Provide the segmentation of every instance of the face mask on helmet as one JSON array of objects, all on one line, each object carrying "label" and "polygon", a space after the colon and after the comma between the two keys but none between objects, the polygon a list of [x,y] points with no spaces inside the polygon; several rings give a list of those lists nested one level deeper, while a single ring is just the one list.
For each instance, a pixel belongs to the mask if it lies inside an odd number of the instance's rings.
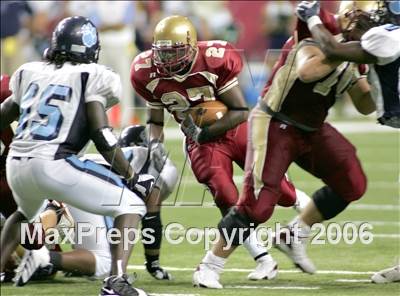
[{"label": "face mask on helmet", "polygon": [[348,22],[342,22],[342,33],[345,40],[350,41],[355,40],[359,40],[363,34],[371,28],[377,25],[373,20],[369,14],[360,10],[352,10],[345,14],[345,18]]},{"label": "face mask on helmet", "polygon": [[165,75],[173,75],[181,72],[192,62],[194,54],[194,50],[190,44],[180,45],[160,45],[156,43],[152,45],[153,55],[153,62],[160,74]]},{"label": "face mask on helmet", "polygon": [[347,40],[359,40],[363,34],[371,28],[379,25],[378,19],[379,20],[377,12],[379,11],[379,1],[343,1],[339,10],[339,20],[343,36]]}]

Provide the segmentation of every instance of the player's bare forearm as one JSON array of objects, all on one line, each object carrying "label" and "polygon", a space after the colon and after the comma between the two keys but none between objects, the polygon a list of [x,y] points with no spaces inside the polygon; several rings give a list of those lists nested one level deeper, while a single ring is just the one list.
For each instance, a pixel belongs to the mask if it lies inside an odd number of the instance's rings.
[{"label": "player's bare forearm", "polygon": [[13,102],[11,98],[7,98],[0,106],[0,130],[4,130],[7,127],[14,121],[18,118],[19,114],[19,108],[17,104]]},{"label": "player's bare forearm", "polygon": [[360,41],[355,41],[342,43],[338,42],[332,34],[321,24],[312,27],[311,32],[314,40],[320,44],[322,50],[326,56],[330,60],[348,61],[355,62],[361,64],[367,64],[374,63],[378,60],[375,56],[371,55],[362,48]]},{"label": "player's bare forearm", "polygon": [[162,109],[149,109],[148,112],[148,118],[147,123],[148,121],[148,126],[150,141],[154,139],[156,139],[162,142],[164,141],[163,124],[164,126],[164,110]]},{"label": "player's bare forearm", "polygon": [[235,127],[241,123],[247,120],[248,116],[248,108],[240,87],[237,85],[222,94],[219,99],[228,107],[228,111],[221,119],[217,121],[213,124],[208,127],[208,131],[211,137],[214,138],[223,135],[227,131]]},{"label": "player's bare forearm", "polygon": [[122,150],[118,147],[113,150],[109,151],[99,151],[106,161],[111,165],[112,169],[120,175],[127,179],[128,179],[133,175],[133,171],[131,166],[124,156]]},{"label": "player's bare forearm", "polygon": [[102,104],[98,102],[91,102],[86,105],[87,107],[87,116],[89,123],[89,127],[93,142],[94,142],[97,149],[107,162],[112,166],[113,170],[122,176],[128,179],[131,178],[134,173],[130,164],[126,159],[122,151],[116,144],[116,140],[112,134],[108,129],[109,128],[107,114],[106,116],[105,110]]},{"label": "player's bare forearm", "polygon": [[241,123],[247,120],[248,116],[248,111],[233,110],[229,110],[220,120],[218,120],[213,124],[209,126],[208,127],[208,131],[211,137],[214,139],[224,134],[229,130],[234,128]]},{"label": "player's bare forearm", "polygon": [[364,115],[366,115],[370,114],[376,110],[376,105],[373,98],[372,97],[371,92],[371,88],[366,78],[362,78],[357,81],[357,82],[352,88],[348,90],[348,94],[349,94],[354,105],[358,112],[359,112]]}]

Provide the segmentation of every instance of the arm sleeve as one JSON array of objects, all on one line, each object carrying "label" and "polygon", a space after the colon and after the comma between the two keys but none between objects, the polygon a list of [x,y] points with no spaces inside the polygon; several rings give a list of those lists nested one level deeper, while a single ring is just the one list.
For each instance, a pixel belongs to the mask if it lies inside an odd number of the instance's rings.
[{"label": "arm sleeve", "polygon": [[105,67],[100,67],[96,73],[90,73],[87,84],[85,99],[86,104],[87,103],[95,101],[102,103],[106,110],[118,103],[121,96],[122,89],[120,77],[118,74],[109,69]]},{"label": "arm sleeve", "polygon": [[389,59],[393,60],[399,56],[400,56],[400,28],[392,25],[376,27],[371,29],[364,34],[361,39],[361,44],[362,48],[370,54],[378,58],[378,64],[384,64]]},{"label": "arm sleeve", "polygon": [[223,60],[220,64],[216,70],[217,72],[218,78],[216,82],[217,89],[217,93],[221,94],[225,92],[234,86],[238,85],[238,81],[237,77],[243,68],[243,64],[241,56],[239,52],[235,47],[228,43],[225,47],[225,52]]}]

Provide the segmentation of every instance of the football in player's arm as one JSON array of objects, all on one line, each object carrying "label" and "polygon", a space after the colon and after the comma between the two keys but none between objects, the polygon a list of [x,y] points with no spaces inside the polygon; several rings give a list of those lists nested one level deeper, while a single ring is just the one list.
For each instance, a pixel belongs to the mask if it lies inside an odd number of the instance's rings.
[{"label": "football in player's arm", "polygon": [[[152,49],[142,53],[135,58],[131,67],[131,77],[132,85],[140,96],[147,101],[148,111],[148,121],[151,143],[151,161],[157,165],[163,165],[160,161],[166,153],[163,147],[164,108],[173,115],[185,135],[185,150],[190,160],[190,164],[196,179],[210,190],[217,206],[224,216],[237,201],[240,195],[233,181],[233,162],[244,168],[246,155],[247,137],[247,123],[248,109],[238,83],[238,77],[243,67],[243,63],[239,51],[226,41],[219,40],[201,41],[197,42],[197,34],[192,23],[187,18],[180,16],[172,16],[161,20],[155,28]],[[247,276],[252,280],[273,279],[277,274],[277,264],[264,247],[258,244],[255,234],[243,244],[257,264],[256,269]],[[213,100],[222,102],[228,110],[221,118],[207,126],[198,127],[188,113],[199,105]],[[282,197],[279,202],[283,206],[295,206],[301,198],[303,207],[308,201],[309,197],[297,190],[286,178],[281,178]],[[208,264],[200,264],[199,269],[207,268]],[[203,262],[211,256],[208,252]],[[216,283],[216,287],[220,287],[220,283]],[[195,285],[200,284],[194,280]]]},{"label": "football in player's arm", "polygon": [[[221,234],[236,228],[244,228],[251,223],[257,224],[265,222],[272,215],[277,199],[274,189],[277,185],[277,179],[286,170],[290,163],[295,162],[304,169],[324,181],[326,185],[314,192],[312,200],[300,214],[289,223],[289,227],[300,226],[300,236],[304,238],[309,237],[309,229],[312,224],[333,218],[345,209],[349,203],[362,197],[366,188],[366,178],[352,144],[325,121],[329,108],[346,92],[353,96],[353,101],[358,110],[365,115],[372,112],[374,108],[369,86],[364,75],[365,70],[347,62],[328,60],[315,41],[308,39],[297,42],[295,38],[291,38],[286,43],[269,81],[258,104],[251,112],[249,122],[250,142],[247,148],[246,171],[242,196],[240,200],[220,222],[218,226]],[[282,243],[278,248],[285,251],[299,268],[308,273],[314,273],[316,268],[306,255],[304,243],[295,245],[291,239],[289,244]],[[222,238],[213,246],[211,264],[222,265],[240,242],[235,235],[233,246],[226,249],[226,241]],[[194,275],[204,287],[210,287],[207,282],[214,281],[213,287],[222,287],[218,282],[219,276],[209,270],[208,275],[200,269]],[[301,220],[304,212],[309,219],[305,221]],[[309,148],[299,148],[304,145]],[[285,146],[284,150],[277,148]]]}]

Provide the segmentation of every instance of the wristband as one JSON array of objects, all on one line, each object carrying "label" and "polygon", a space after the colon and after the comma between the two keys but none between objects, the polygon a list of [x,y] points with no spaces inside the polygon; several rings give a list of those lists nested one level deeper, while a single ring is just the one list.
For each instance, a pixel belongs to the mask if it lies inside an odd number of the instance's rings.
[{"label": "wristband", "polygon": [[314,26],[321,24],[323,24],[319,16],[316,15],[311,17],[307,20],[307,24],[310,31],[311,31]]}]

